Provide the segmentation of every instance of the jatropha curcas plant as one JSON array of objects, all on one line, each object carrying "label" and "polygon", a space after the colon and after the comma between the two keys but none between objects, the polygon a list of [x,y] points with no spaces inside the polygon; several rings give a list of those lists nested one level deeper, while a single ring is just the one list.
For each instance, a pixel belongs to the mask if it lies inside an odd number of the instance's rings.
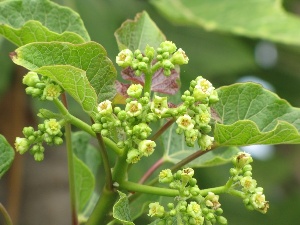
[{"label": "jatropha curcas plant", "polygon": [[[71,10],[57,5],[47,0],[1,1],[0,9],[13,8],[13,14],[1,18],[0,33],[19,47],[11,55],[13,62],[30,70],[23,78],[26,94],[43,102],[50,101],[56,106],[57,110],[40,109],[38,116],[44,121],[35,128],[31,126],[23,128],[23,136],[16,138],[14,148],[21,154],[28,152],[33,155],[36,161],[42,161],[45,156],[45,145],[60,145],[65,143],[68,154],[70,192],[73,224],[130,224],[143,213],[147,214],[152,224],[187,224],[194,225],[227,224],[226,213],[221,209],[220,195],[225,193],[241,198],[247,209],[266,213],[269,207],[262,188],[252,176],[252,157],[247,153],[238,151],[237,146],[261,144],[300,143],[299,127],[292,122],[300,114],[299,109],[294,108],[274,94],[253,83],[237,84],[216,89],[211,82],[203,76],[198,76],[191,80],[188,89],[179,93],[180,67],[189,63],[189,58],[183,49],[179,48],[172,41],[168,41],[145,12],[138,14],[134,21],[126,21],[115,33],[120,51],[115,61],[121,69],[122,78],[130,82],[124,83],[116,80],[116,69],[101,45],[91,41],[79,16]],[[229,180],[222,186],[202,189],[194,175],[197,167],[211,165],[217,165],[231,161],[233,165],[229,172]],[[73,98],[90,118],[88,122],[81,119],[69,110],[66,96]],[[3,173],[8,170],[14,156],[12,148],[1,136],[2,150],[5,154],[7,164]],[[9,17],[23,17],[23,13],[31,7],[43,7],[45,15],[33,14],[11,23]],[[69,18],[70,24],[59,30],[53,24],[61,19],[50,15],[55,11]],[[135,182],[130,178],[138,171],[143,174],[139,182]],[[157,171],[160,166],[167,162],[173,163],[173,167]],[[280,115],[272,113],[279,104],[283,110]],[[89,143],[91,138],[95,138],[99,143],[97,148]],[[172,197],[172,201],[162,201],[161,196]],[[160,157],[156,162],[151,159],[153,154]],[[141,162],[151,161],[149,169]],[[157,175],[154,179],[146,183],[150,175]],[[81,131],[72,133],[72,125]],[[53,19],[52,23],[45,20],[46,16]],[[151,26],[136,26],[150,22]],[[145,37],[152,33],[153,40]],[[143,200],[143,196],[152,196]]]}]

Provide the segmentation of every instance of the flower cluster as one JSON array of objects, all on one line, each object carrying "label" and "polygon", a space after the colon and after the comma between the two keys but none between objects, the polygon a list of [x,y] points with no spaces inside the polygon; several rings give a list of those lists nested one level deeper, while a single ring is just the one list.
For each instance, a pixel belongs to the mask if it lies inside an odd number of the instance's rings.
[{"label": "flower cluster", "polygon": [[249,154],[244,152],[240,152],[233,160],[234,168],[231,168],[230,173],[232,177],[233,182],[234,182],[233,186],[239,187],[243,193],[243,201],[246,207],[251,210],[256,210],[262,213],[266,213],[269,207],[268,200],[267,202],[263,193],[263,187],[257,187],[257,181],[252,178],[252,167],[250,164],[253,160]]},{"label": "flower cluster", "polygon": [[177,222],[182,221],[182,224],[194,225],[213,224],[217,223],[222,224],[227,224],[226,218],[222,216],[223,211],[219,202],[219,196],[209,191],[206,196],[202,196],[199,188],[197,184],[197,180],[193,176],[195,171],[191,168],[186,168],[181,170],[180,170],[173,174],[170,169],[166,169],[161,171],[159,175],[159,182],[169,184],[169,188],[176,189],[179,191],[179,195],[175,198],[176,204],[170,202],[167,206],[169,210],[167,210],[158,202],[150,203],[148,216],[155,217],[159,218],[156,224],[168,224],[177,220]]},{"label": "flower cluster", "polygon": [[143,73],[147,73],[149,71],[154,72],[158,69],[162,67],[164,75],[168,76],[171,74],[171,70],[175,68],[175,65],[180,65],[187,64],[189,60],[185,53],[181,48],[177,49],[176,45],[170,41],[163,41],[160,45],[156,50],[148,45],[145,48],[143,53],[139,50],[132,51],[128,49],[125,49],[120,52],[116,58],[116,63],[123,68],[130,67],[134,70],[136,75],[139,76]]},{"label": "flower cluster", "polygon": [[37,73],[33,72],[28,72],[23,78],[23,84],[29,86],[25,89],[26,93],[34,97],[37,97],[42,100],[47,100],[51,101],[56,98],[58,98],[62,91],[62,88],[53,81],[50,79],[46,77],[41,77],[41,80]]},{"label": "flower cluster", "polygon": [[117,142],[118,147],[124,149],[127,155],[127,163],[136,163],[144,156],[148,157],[153,153],[156,146],[155,142],[149,139],[152,130],[148,124],[149,122],[156,121],[158,117],[153,113],[151,112],[149,95],[146,92],[142,98],[141,95],[143,89],[141,85],[133,84],[128,88],[127,92],[130,97],[128,98],[124,109],[123,110],[119,107],[113,107],[112,102],[108,100],[101,102],[98,106],[98,112],[96,120],[92,127],[95,132],[99,133],[103,136],[117,136],[118,141]]},{"label": "flower cluster", "polygon": [[190,87],[188,91],[185,91],[181,98],[186,109],[186,111],[184,111],[184,115],[180,115],[177,119],[176,122],[178,125],[176,132],[180,134],[184,132],[185,140],[188,146],[193,146],[198,139],[198,144],[201,149],[204,150],[210,149],[213,143],[214,138],[208,135],[211,130],[211,125],[209,124],[211,120],[211,115],[210,106],[218,101],[218,97],[217,93],[215,89],[209,81],[205,79],[201,76],[198,76],[195,80],[191,81]]},{"label": "flower cluster", "polygon": [[44,158],[44,151],[45,149],[42,144],[45,142],[49,145],[59,145],[63,143],[61,128],[61,123],[59,122],[55,119],[48,119],[50,120],[45,120],[43,124],[39,124],[38,126],[38,130],[36,132],[33,127],[24,127],[23,130],[24,137],[23,138],[19,137],[17,137],[15,141],[15,145],[16,151],[17,151],[21,154],[23,154],[29,150],[29,152],[33,155],[35,160],[38,161],[42,161]]}]

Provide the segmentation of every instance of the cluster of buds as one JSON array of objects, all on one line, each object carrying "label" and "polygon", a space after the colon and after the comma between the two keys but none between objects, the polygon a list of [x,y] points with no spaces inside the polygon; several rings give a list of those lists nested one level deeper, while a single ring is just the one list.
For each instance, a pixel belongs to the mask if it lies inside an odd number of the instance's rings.
[{"label": "cluster of buds", "polygon": [[42,100],[47,100],[51,101],[54,99],[59,97],[62,91],[62,88],[50,79],[46,77],[42,77],[40,78],[37,73],[33,72],[28,72],[23,78],[23,84],[29,86],[25,89],[26,93],[34,97],[37,97]]},{"label": "cluster of buds", "polygon": [[188,91],[185,91],[181,98],[183,100],[183,104],[187,110],[184,112],[185,114],[178,117],[176,121],[178,125],[176,132],[180,134],[184,133],[186,142],[188,146],[193,146],[198,139],[198,144],[201,149],[204,150],[210,149],[213,144],[214,138],[208,135],[211,131],[211,125],[209,124],[211,120],[211,115],[210,106],[218,101],[218,97],[217,93],[215,89],[209,81],[205,79],[201,76],[198,76],[195,80],[191,81],[191,85]]},{"label": "cluster of buds", "polygon": [[158,117],[152,112],[151,113],[149,96],[146,92],[142,98],[141,95],[143,89],[141,85],[133,84],[128,88],[127,92],[130,97],[126,101],[125,109],[122,110],[120,107],[114,107],[111,101],[105,100],[98,105],[98,112],[95,123],[91,126],[95,133],[99,133],[103,136],[114,136],[115,133],[118,137],[117,145],[127,153],[127,163],[136,163],[140,160],[142,156],[149,156],[153,153],[156,146],[155,142],[148,139],[152,131],[148,124],[149,122],[156,121]]},{"label": "cluster of buds", "polygon": [[257,187],[257,181],[252,178],[252,167],[250,164],[253,160],[250,154],[244,152],[240,152],[237,156],[233,158],[233,162],[234,168],[230,168],[230,173],[232,177],[233,182],[234,182],[233,186],[239,187],[244,194],[243,201],[246,207],[251,210],[256,210],[262,213],[266,213],[269,207],[269,202],[265,200],[265,196],[263,193],[263,187]]},{"label": "cluster of buds", "polygon": [[29,152],[33,155],[35,160],[38,161],[42,161],[44,158],[44,151],[45,149],[42,144],[45,142],[49,145],[61,145],[63,142],[62,135],[64,134],[61,132],[62,124],[55,119],[48,119],[50,120],[45,120],[43,124],[39,124],[38,126],[38,130],[36,132],[33,127],[24,127],[23,130],[24,137],[23,138],[19,137],[17,137],[15,141],[15,145],[16,151],[17,151],[21,154],[23,154],[29,150]]},{"label": "cluster of buds", "polygon": [[197,184],[197,180],[193,176],[195,171],[191,168],[186,168],[175,172],[177,173],[172,174],[171,170],[167,169],[161,171],[159,175],[159,183],[168,183],[170,188],[179,190],[179,196],[175,197],[176,205],[170,202],[167,206],[168,210],[164,207],[158,202],[150,203],[148,216],[154,217],[158,217],[157,224],[173,224],[174,221],[180,222],[183,224],[193,225],[214,224],[218,223],[221,224],[227,224],[226,218],[222,216],[223,211],[219,202],[219,196],[214,194],[215,193],[210,192],[205,196],[201,196],[200,190]]},{"label": "cluster of buds", "polygon": [[143,73],[148,73],[150,70],[151,74],[162,67],[164,75],[168,76],[171,74],[171,70],[175,68],[175,65],[180,65],[187,64],[189,60],[185,53],[181,48],[177,49],[176,45],[170,41],[163,41],[160,45],[156,50],[148,45],[145,48],[143,53],[139,50],[132,51],[128,49],[125,49],[120,52],[116,58],[116,63],[123,68],[130,67],[134,70],[136,75],[139,76]]}]

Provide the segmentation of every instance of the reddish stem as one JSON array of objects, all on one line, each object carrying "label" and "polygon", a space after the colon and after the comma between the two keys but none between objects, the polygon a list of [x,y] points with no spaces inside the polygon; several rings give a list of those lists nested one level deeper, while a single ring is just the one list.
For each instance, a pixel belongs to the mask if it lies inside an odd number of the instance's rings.
[{"label": "reddish stem", "polygon": [[159,168],[164,162],[163,158],[162,158],[160,159],[156,162],[156,163],[151,166],[151,167],[143,176],[139,181],[139,182],[137,183],[142,184],[153,174],[155,170]]}]

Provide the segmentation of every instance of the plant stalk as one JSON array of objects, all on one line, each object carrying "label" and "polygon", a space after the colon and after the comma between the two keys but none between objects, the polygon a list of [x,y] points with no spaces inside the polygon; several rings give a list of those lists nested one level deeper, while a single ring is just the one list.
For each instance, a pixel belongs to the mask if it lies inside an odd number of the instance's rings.
[{"label": "plant stalk", "polygon": [[3,216],[4,217],[5,225],[13,225],[12,221],[7,211],[4,206],[0,203],[0,212]]}]

